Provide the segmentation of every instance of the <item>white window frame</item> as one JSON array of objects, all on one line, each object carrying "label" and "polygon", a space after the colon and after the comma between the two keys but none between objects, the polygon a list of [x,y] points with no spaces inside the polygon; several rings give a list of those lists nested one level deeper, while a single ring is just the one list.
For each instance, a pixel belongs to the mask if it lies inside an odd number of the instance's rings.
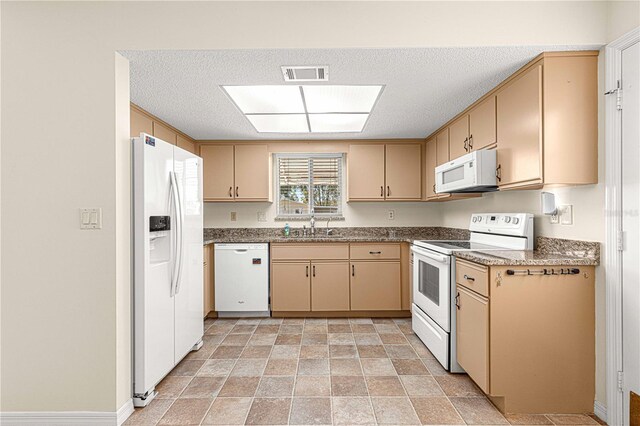
[{"label": "white window frame", "polygon": [[[274,189],[276,196],[276,220],[309,220],[311,217],[328,219],[329,218],[336,220],[343,220],[343,207],[344,201],[343,197],[344,191],[344,181],[345,153],[277,153],[273,154],[274,172]],[[307,214],[294,215],[288,214],[280,214],[280,175],[279,160],[282,158],[303,158],[307,159],[318,158],[336,158],[340,160],[338,174],[339,183],[338,188],[338,211],[335,213],[317,213],[313,212],[313,200],[311,183],[312,179],[312,170],[309,170],[310,182],[310,187],[309,206],[311,213]]]}]

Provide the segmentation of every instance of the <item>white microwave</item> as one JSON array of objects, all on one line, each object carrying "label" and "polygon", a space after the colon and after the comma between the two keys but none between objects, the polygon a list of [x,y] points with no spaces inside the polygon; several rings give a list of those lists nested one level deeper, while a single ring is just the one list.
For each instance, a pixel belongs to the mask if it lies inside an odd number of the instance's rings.
[{"label": "white microwave", "polygon": [[496,149],[474,151],[465,155],[436,167],[435,172],[435,193],[457,193],[480,192],[488,192],[497,190],[496,168]]}]

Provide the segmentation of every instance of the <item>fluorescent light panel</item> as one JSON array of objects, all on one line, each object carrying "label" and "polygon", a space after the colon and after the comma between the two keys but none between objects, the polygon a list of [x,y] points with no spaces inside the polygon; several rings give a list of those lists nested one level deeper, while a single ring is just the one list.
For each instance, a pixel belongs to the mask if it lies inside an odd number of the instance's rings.
[{"label": "fluorescent light panel", "polygon": [[254,86],[221,86],[259,133],[310,133],[361,132],[382,90],[381,85],[364,85],[360,86],[340,85],[306,85],[302,86],[280,85],[258,85]]}]

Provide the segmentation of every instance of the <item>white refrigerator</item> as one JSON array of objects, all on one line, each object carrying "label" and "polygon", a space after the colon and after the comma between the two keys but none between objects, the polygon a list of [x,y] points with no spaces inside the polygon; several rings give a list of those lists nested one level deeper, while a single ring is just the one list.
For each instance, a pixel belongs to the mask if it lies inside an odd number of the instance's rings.
[{"label": "white refrigerator", "polygon": [[155,387],[159,381],[171,371],[188,352],[199,349],[202,345],[203,329],[203,207],[202,158],[147,134],[133,139],[134,293],[133,313],[134,319],[134,355],[133,388],[134,406],[145,406],[156,396]]}]

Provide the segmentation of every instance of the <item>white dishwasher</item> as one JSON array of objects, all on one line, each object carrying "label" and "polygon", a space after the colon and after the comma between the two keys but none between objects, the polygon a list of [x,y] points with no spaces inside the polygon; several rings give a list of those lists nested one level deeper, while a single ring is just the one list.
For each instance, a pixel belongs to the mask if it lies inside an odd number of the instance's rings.
[{"label": "white dishwasher", "polygon": [[251,243],[247,244],[225,243],[214,245],[215,295],[215,308],[219,317],[264,316],[270,316],[269,307],[269,272],[268,243]]}]

